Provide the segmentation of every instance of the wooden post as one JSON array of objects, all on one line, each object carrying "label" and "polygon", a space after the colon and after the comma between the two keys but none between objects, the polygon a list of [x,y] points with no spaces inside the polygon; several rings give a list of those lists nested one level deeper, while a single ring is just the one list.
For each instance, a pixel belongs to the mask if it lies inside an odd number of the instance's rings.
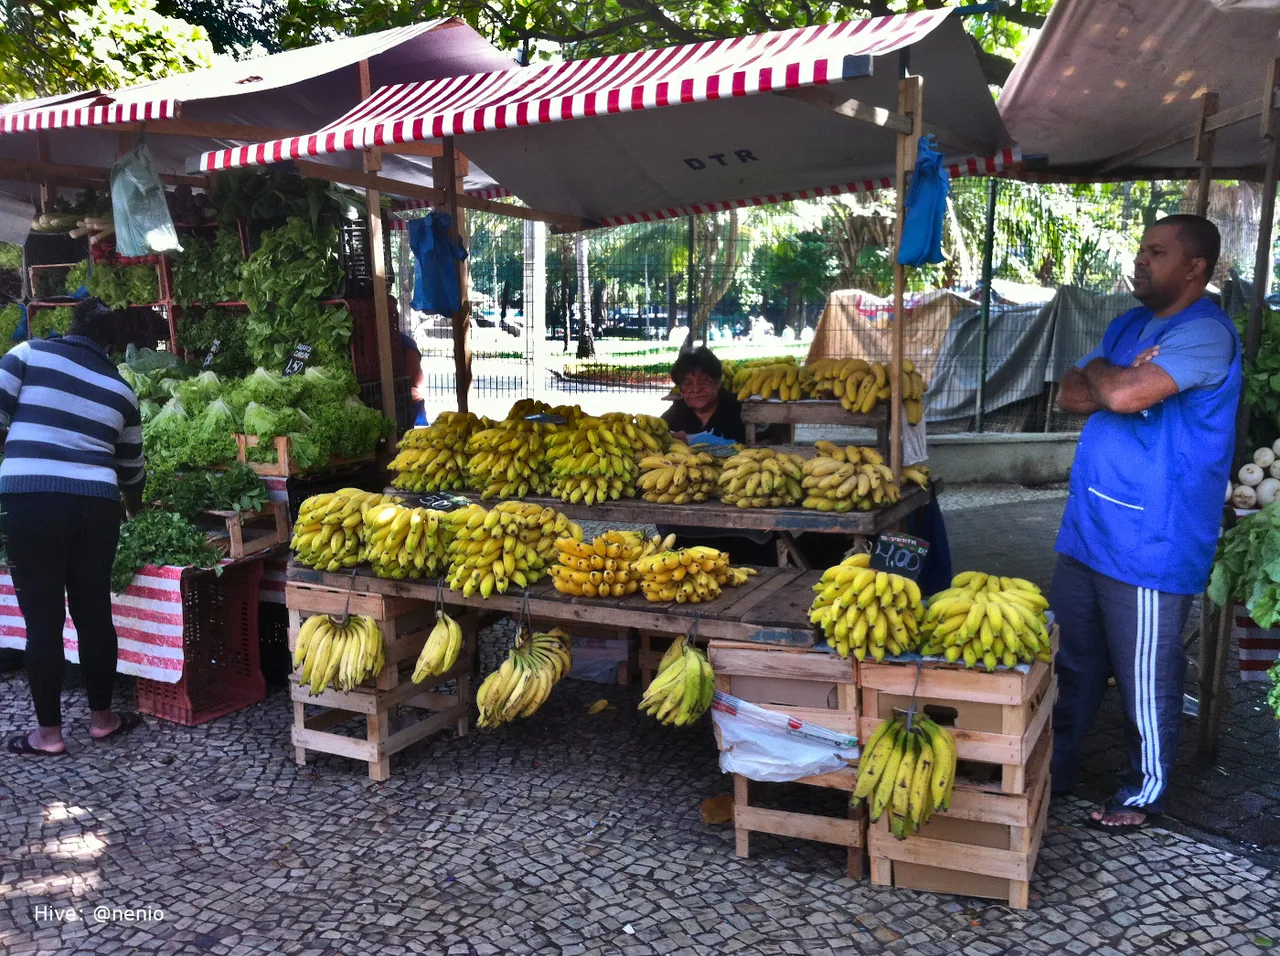
[{"label": "wooden post", "polygon": [[[469,390],[472,378],[469,336],[470,328],[469,273],[466,260],[459,260],[457,264],[461,309],[452,316],[456,386],[458,412],[468,412]],[[452,136],[443,139],[443,156],[438,160],[433,160],[433,185],[445,192],[444,210],[452,219],[450,235],[455,242],[462,243],[466,225],[461,219],[461,210],[458,204],[458,160]]]},{"label": "wooden post", "polygon": [[905,268],[897,260],[898,251],[901,247],[908,171],[913,167],[917,141],[922,132],[922,77],[910,76],[899,81],[898,112],[910,116],[912,120],[912,132],[897,135],[896,170],[896,198],[893,335],[890,377],[891,389],[890,430],[890,461],[896,482],[900,480],[903,463],[902,440],[902,370],[904,343]]},{"label": "wooden post", "polygon": [[1201,113],[1198,121],[1194,143],[1194,160],[1200,163],[1199,179],[1197,187],[1194,211],[1196,215],[1203,216],[1207,214],[1212,173],[1215,133],[1205,129],[1209,117],[1218,111],[1219,97],[1216,92],[1207,92],[1202,96]]}]

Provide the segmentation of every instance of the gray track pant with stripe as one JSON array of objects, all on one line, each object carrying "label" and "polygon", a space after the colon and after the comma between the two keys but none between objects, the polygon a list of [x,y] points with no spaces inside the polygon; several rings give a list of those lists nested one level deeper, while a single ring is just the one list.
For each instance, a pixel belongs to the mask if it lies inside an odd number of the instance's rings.
[{"label": "gray track pant with stripe", "polygon": [[1120,772],[1120,787],[1112,803],[1160,812],[1177,757],[1182,709],[1185,658],[1180,636],[1192,602],[1192,596],[1166,593],[1123,583],[1093,570],[1073,558],[1059,554],[1049,598],[1061,631],[1061,646],[1055,662],[1060,691],[1053,715],[1055,737],[1052,770],[1054,791],[1068,791],[1075,783],[1082,746],[1111,676],[1116,677],[1126,718],[1127,766]]}]

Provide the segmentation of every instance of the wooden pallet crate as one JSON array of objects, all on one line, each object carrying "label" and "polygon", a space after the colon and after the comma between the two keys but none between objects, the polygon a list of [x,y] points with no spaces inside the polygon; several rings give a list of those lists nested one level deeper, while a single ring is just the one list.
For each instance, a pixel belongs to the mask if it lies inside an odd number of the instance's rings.
[{"label": "wooden pallet crate", "polygon": [[916,833],[901,841],[891,835],[888,814],[871,827],[867,836],[873,884],[1003,900],[1012,908],[1025,909],[1029,906],[1029,888],[1043,836],[1051,795],[1049,764],[1052,747],[1052,730],[1042,736],[1028,768],[1032,783],[1026,793],[1017,795],[986,792],[958,781],[949,810],[938,813]]},{"label": "wooden pallet crate", "polygon": [[[370,778],[381,782],[389,778],[391,756],[453,724],[461,737],[469,730],[473,674],[477,651],[477,615],[473,610],[455,617],[464,632],[464,644],[454,668],[424,685],[413,684],[410,674],[435,622],[434,605],[426,601],[363,593],[289,582],[285,601],[290,613],[289,649],[294,650],[301,621],[313,614],[357,614],[374,618],[382,629],[386,648],[384,668],[368,682],[348,692],[331,687],[314,696],[299,681],[296,673],[290,677],[290,691],[294,706],[294,722],[291,737],[298,765],[305,765],[307,751],[343,756],[368,763]],[[365,720],[364,739],[332,731],[354,718]],[[392,725],[401,708],[414,709],[397,729]],[[451,682],[455,684],[454,693],[442,693],[437,689]]]},{"label": "wooden pallet crate", "polygon": [[[708,656],[716,675],[716,689],[749,702],[831,730],[856,736],[859,728],[857,662],[823,650],[801,650],[713,640],[709,645]],[[737,856],[748,859],[752,832],[830,843],[847,848],[846,874],[853,879],[863,877],[866,819],[864,807],[849,807],[847,818],[751,805],[752,780],[735,773],[734,820]],[[857,776],[852,766],[846,770],[798,779],[793,786],[816,786],[851,793]]]},{"label": "wooden pallet crate", "polygon": [[252,461],[247,458],[248,449],[258,447],[259,437],[255,435],[237,434],[237,460],[245,464],[261,477],[288,477],[311,472],[318,472],[373,461],[376,456],[372,454],[358,458],[346,459],[332,458],[322,464],[309,469],[301,469],[293,462],[291,454],[291,442],[288,436],[278,436],[274,439],[277,461],[273,463]]},{"label": "wooden pallet crate", "polygon": [[289,542],[291,534],[291,523],[287,503],[282,501],[268,501],[261,511],[245,511],[209,510],[202,512],[200,524],[204,527],[215,527],[216,538],[214,543],[222,542],[227,550],[226,557],[233,561]]},{"label": "wooden pallet crate", "polygon": [[1000,792],[1015,794],[1026,793],[1035,782],[1027,773],[1028,763],[1042,736],[1047,732],[1058,685],[1051,664],[1036,661],[1025,674],[1014,671],[985,672],[941,663],[925,663],[918,673],[915,664],[863,662],[858,671],[861,688],[861,738],[867,739],[879,723],[893,715],[894,709],[908,709],[914,688],[918,707],[954,736],[959,760],[1000,767]]}]

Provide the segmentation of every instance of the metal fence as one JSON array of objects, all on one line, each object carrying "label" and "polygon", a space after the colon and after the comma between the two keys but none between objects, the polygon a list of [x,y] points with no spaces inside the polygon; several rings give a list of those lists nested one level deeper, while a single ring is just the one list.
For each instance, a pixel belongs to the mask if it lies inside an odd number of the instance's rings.
[{"label": "metal fence", "polygon": [[[569,235],[537,235],[527,223],[489,214],[469,214],[473,361],[472,409],[499,416],[517,399],[532,396],[556,403],[577,403],[594,412],[624,408],[658,415],[665,407],[669,367],[686,338],[706,341],[723,358],[824,354],[888,361],[891,336],[893,195],[888,192],[760,208]],[[994,195],[991,308],[983,343],[980,284],[991,182],[956,180],[944,232],[944,263],[909,271],[908,352],[931,380],[928,410],[931,431],[1030,431],[1075,429],[1080,423],[1053,411],[1054,382],[1066,366],[1096,345],[1107,322],[1130,304],[1126,282],[1142,232],[1155,218],[1189,209],[1189,183],[1141,183],[1070,186],[997,181]],[[1210,213],[1224,235],[1223,257],[1215,278],[1230,302],[1246,301],[1259,219],[1257,193],[1242,185],[1215,187]],[[415,315],[407,321],[423,352],[429,415],[454,406],[453,341],[446,317]],[[526,319],[526,298],[539,295],[545,300],[546,327],[540,335]],[[397,233],[397,260],[405,277],[409,261],[403,233]]]}]

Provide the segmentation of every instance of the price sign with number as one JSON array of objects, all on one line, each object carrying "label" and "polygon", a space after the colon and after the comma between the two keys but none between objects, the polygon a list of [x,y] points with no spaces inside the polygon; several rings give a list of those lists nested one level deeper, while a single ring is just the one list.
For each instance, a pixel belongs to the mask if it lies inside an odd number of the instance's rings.
[{"label": "price sign with number", "polygon": [[470,504],[470,500],[462,496],[443,492],[418,495],[419,506],[428,509],[444,512],[456,510]]},{"label": "price sign with number", "polygon": [[313,351],[312,346],[300,342],[293,351],[283,370],[283,376],[287,377],[304,372]]},{"label": "price sign with number", "polygon": [[220,338],[214,338],[202,364],[202,369],[207,370],[210,368],[220,348],[221,343]]},{"label": "price sign with number", "polygon": [[897,532],[882,532],[877,540],[871,555],[870,567],[875,570],[893,573],[914,580],[918,579],[925,558],[930,548],[929,542],[919,538]]}]

